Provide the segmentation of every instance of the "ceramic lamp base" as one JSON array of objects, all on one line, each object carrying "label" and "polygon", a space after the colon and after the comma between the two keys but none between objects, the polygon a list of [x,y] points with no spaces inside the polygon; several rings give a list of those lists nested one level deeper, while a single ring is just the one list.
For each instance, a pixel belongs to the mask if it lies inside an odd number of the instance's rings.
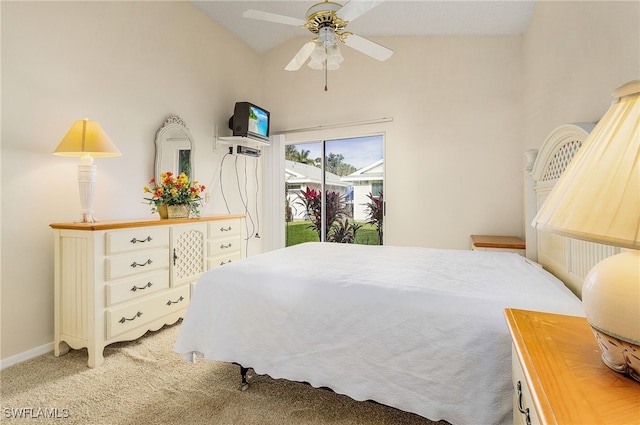
[{"label": "ceramic lamp base", "polygon": [[83,212],[82,217],[74,222],[77,223],[96,223],[97,221],[94,217],[92,213],[87,213]]},{"label": "ceramic lamp base", "polygon": [[628,375],[640,383],[640,346],[619,339],[592,327],[594,334],[602,352],[602,360],[608,367],[617,372]]},{"label": "ceramic lamp base", "polygon": [[617,372],[626,374],[640,382],[640,251],[634,250],[629,250],[607,258],[596,265],[587,275],[582,295],[586,318],[593,329],[602,353],[602,359],[606,365]]},{"label": "ceramic lamp base", "polygon": [[94,190],[95,192],[96,173],[97,167],[92,164],[93,160],[91,156],[87,154],[81,158],[81,163],[78,167],[78,179],[80,199],[82,210],[82,217],[75,222],[81,223],[92,223],[97,222],[93,216]]}]

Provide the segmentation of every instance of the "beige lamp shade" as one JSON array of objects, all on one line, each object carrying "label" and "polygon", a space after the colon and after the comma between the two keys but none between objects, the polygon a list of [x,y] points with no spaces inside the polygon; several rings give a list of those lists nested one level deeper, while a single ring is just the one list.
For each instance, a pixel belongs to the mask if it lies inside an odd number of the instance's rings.
[{"label": "beige lamp shade", "polygon": [[96,122],[85,119],[74,122],[70,129],[66,134],[55,150],[53,154],[63,156],[83,156],[88,154],[94,157],[109,157],[120,156],[121,153],[102,129]]},{"label": "beige lamp shade", "polygon": [[579,239],[633,249],[640,249],[640,80],[629,82],[615,91],[613,104],[585,141],[566,169],[532,223],[538,229]]}]

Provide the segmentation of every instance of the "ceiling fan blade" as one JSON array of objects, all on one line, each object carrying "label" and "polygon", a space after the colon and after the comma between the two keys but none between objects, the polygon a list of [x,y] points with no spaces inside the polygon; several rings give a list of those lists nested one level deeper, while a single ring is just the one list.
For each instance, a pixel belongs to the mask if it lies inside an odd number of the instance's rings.
[{"label": "ceiling fan blade", "polygon": [[367,12],[377,6],[385,0],[351,0],[341,8],[338,12],[338,16],[342,19],[346,21],[350,22],[354,20]]},{"label": "ceiling fan blade", "polygon": [[248,18],[278,23],[295,26],[300,26],[304,25],[307,21],[300,19],[272,13],[255,10],[248,10],[243,13],[243,17]]},{"label": "ceiling fan blade", "polygon": [[352,33],[351,35],[347,36],[344,43],[348,46],[380,61],[384,61],[390,57],[394,53],[393,50],[387,48],[372,41]]},{"label": "ceiling fan blade", "polygon": [[285,68],[285,70],[290,71],[295,71],[299,69],[309,57],[313,51],[316,45],[314,41],[306,42],[294,57]]}]

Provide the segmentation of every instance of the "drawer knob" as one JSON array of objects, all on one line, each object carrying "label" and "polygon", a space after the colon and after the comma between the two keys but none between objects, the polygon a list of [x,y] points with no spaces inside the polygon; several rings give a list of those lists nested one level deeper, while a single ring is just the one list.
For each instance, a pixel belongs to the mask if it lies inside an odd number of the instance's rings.
[{"label": "drawer knob", "polygon": [[123,324],[128,321],[132,321],[141,316],[142,316],[143,313],[139,311],[131,318],[130,319],[123,316],[118,322]]},{"label": "drawer knob", "polygon": [[175,301],[169,300],[167,303],[168,306],[171,306],[172,304],[176,304],[184,300],[184,297],[182,296],[181,295],[177,301]]},{"label": "drawer knob", "polygon": [[228,226],[227,228],[223,227],[220,228],[220,230],[221,232],[230,231],[232,230],[232,226]]},{"label": "drawer knob", "polygon": [[131,289],[132,292],[136,292],[138,290],[142,290],[148,288],[150,288],[153,284],[150,282],[147,283],[147,284],[141,287],[137,286],[134,285]]},{"label": "drawer knob", "polygon": [[138,239],[134,237],[134,238],[129,242],[133,244],[140,243],[148,242],[152,241],[152,240],[151,236],[147,236],[146,238],[142,239]]},{"label": "drawer knob", "polygon": [[221,244],[220,247],[222,249],[230,248],[232,247],[232,243],[230,243],[227,245]]},{"label": "drawer knob", "polygon": [[142,263],[138,263],[134,261],[130,266],[133,268],[147,266],[145,265],[150,265],[152,262],[151,258],[150,260],[149,258],[146,262]]},{"label": "drawer knob", "polygon": [[521,414],[525,415],[526,424],[531,425],[531,422],[529,412],[529,408],[524,409],[526,408],[523,407],[522,398],[522,394],[521,381],[517,382],[518,405],[518,410],[519,410]]}]

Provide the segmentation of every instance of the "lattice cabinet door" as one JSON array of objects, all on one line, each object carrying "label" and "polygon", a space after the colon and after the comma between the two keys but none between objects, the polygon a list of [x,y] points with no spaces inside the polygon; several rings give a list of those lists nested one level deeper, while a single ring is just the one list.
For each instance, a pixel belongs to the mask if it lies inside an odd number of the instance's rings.
[{"label": "lattice cabinet door", "polygon": [[171,285],[174,286],[182,285],[196,281],[206,269],[207,251],[207,227],[206,223],[178,225],[171,228],[171,261],[170,265],[171,273]]}]

